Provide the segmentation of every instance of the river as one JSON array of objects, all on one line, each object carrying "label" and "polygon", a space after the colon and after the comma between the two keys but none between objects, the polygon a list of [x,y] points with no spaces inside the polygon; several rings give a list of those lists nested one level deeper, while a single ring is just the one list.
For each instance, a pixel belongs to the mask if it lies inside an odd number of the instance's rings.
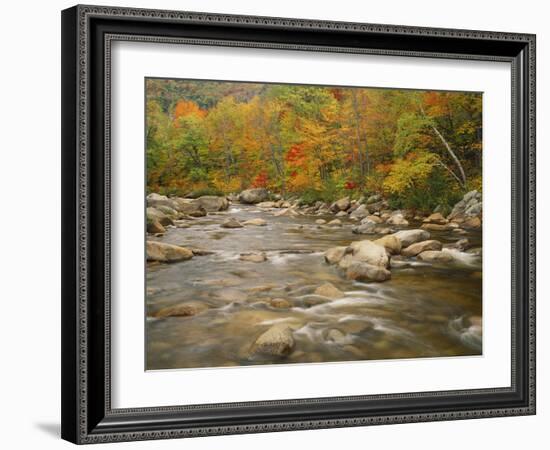
[{"label": "river", "polygon": [[[189,228],[169,228],[165,235],[154,239],[186,247],[203,249],[213,253],[173,264],[148,264],[146,276],[146,343],[147,369],[235,366],[272,363],[297,363],[476,355],[482,354],[480,334],[472,334],[468,319],[482,317],[482,270],[480,254],[455,252],[456,262],[440,265],[418,261],[413,258],[391,268],[392,279],[381,283],[364,283],[345,280],[335,267],[324,263],[323,252],[333,246],[347,245],[354,240],[377,239],[378,235],[360,236],[350,232],[354,222],[344,219],[342,227],[320,226],[314,222],[321,217],[331,221],[335,216],[273,216],[274,210],[264,210],[254,206],[232,204],[227,211],[189,220]],[[252,356],[250,347],[260,335],[276,323],[286,323],[292,328],[295,345],[293,351],[285,357]],[[153,317],[159,309],[189,300],[205,303],[210,309],[195,316],[158,318]],[[449,232],[431,232],[432,237],[446,244],[467,236],[475,248],[481,246],[481,230],[462,236]],[[230,216],[242,221],[259,217],[267,220],[267,226],[249,226],[233,229],[220,228],[220,224]],[[328,281],[345,293],[343,297],[331,300],[311,294],[316,288]],[[258,263],[239,260],[241,252],[266,252],[267,261]],[[275,308],[268,303],[275,298],[285,299],[291,304],[291,308]],[[412,222],[409,228],[418,228],[421,224]]]}]

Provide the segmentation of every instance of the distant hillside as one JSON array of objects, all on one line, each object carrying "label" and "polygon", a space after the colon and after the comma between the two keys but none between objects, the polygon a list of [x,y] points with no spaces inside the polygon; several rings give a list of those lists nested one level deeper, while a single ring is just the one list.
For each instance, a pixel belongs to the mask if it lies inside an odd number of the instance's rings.
[{"label": "distant hillside", "polygon": [[230,96],[234,97],[238,102],[247,102],[256,95],[259,95],[269,85],[256,83],[244,83],[210,82],[187,80],[161,79],[147,79],[147,101],[156,100],[161,106],[165,113],[169,113],[178,101],[183,99],[192,101],[198,105],[201,109],[210,109],[216,105],[219,101],[225,97]]}]

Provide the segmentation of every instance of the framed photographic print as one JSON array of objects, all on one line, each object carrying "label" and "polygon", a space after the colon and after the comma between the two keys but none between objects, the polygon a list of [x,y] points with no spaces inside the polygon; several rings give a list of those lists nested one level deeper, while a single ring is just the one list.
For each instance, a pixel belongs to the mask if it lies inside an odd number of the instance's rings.
[{"label": "framed photographic print", "polygon": [[62,12],[62,185],[63,189],[62,352],[62,437],[76,444],[535,414],[535,37],[529,34],[441,29],[76,5]]}]

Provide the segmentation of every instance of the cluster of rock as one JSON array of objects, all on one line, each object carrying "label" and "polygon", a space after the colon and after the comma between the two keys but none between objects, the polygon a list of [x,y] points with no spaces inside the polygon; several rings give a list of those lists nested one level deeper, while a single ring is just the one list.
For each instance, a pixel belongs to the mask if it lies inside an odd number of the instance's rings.
[{"label": "cluster of rock", "polygon": [[[361,281],[385,281],[391,278],[392,257],[397,261],[403,258],[410,258],[414,257],[420,260],[428,262],[452,262],[454,258],[453,253],[445,250],[441,242],[430,238],[430,233],[423,229],[412,229],[408,230],[402,230],[375,240],[366,240],[356,241],[347,246],[339,246],[328,249],[324,254],[324,259],[328,264],[335,265],[341,270],[347,279]],[[447,247],[462,250],[467,248],[469,242],[465,239]]]},{"label": "cluster of rock", "polygon": [[147,196],[147,208],[146,212],[147,218],[147,233],[165,233],[165,227],[169,225],[178,225],[177,222],[179,220],[205,216],[210,212],[216,212],[228,210],[229,202],[226,197],[218,196],[202,196],[196,199],[190,199],[177,197],[169,198],[166,196],[152,193]]},{"label": "cluster of rock", "polygon": [[[306,214],[321,216],[334,215],[333,219],[320,218],[315,221],[318,226],[342,227],[344,218],[359,223],[352,227],[352,232],[361,235],[387,235],[373,242],[387,249],[388,242],[393,242],[392,236],[399,240],[403,231],[413,232],[448,231],[458,234],[466,234],[467,230],[481,228],[482,198],[480,193],[476,191],[468,192],[455,206],[447,217],[437,211],[426,217],[409,210],[392,211],[386,201],[379,194],[356,200],[344,197],[330,204],[320,201],[312,205],[303,204],[300,198],[283,199],[272,194],[264,188],[254,188],[242,191],[239,195],[233,195],[233,200],[246,204],[253,204],[262,209],[274,210],[273,215],[293,217]],[[147,232],[156,235],[163,234],[168,226],[189,227],[187,220],[227,210],[231,201],[225,196],[204,196],[194,199],[176,197],[170,198],[166,196],[153,193],[147,196]],[[403,257],[417,257],[422,260],[445,261],[452,259],[451,255],[442,251],[439,245],[427,238],[423,238],[428,244],[410,249],[405,249],[408,245],[403,244]],[[387,267],[368,263],[371,267],[355,264],[350,268],[345,266],[348,278],[379,280],[389,279],[390,275]],[[191,251],[186,249],[188,253],[148,243],[147,254],[150,261],[168,262],[185,260]],[[260,217],[241,222],[232,216],[223,221],[220,226],[229,229],[242,228],[246,226],[264,226],[268,223]],[[342,265],[347,264],[355,254],[358,243],[349,246]],[[245,255],[242,260],[257,262],[266,261],[263,257],[256,255],[249,257]],[[404,230],[412,223],[421,222],[420,230]],[[362,256],[358,256],[352,261],[364,264]],[[360,251],[358,255],[363,255],[365,251]],[[416,252],[418,247],[424,250]]]}]

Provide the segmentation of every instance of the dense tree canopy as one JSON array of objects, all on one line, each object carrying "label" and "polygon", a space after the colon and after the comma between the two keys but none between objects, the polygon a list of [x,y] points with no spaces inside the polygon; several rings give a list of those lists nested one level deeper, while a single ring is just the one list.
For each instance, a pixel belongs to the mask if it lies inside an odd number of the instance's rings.
[{"label": "dense tree canopy", "polygon": [[453,204],[467,189],[481,189],[482,95],[475,93],[248,83],[146,79],[146,109],[147,177],[148,190],[167,194],[188,195],[199,192],[218,192],[227,194],[251,187],[266,187],[282,195],[297,194],[307,201],[330,200],[342,195],[359,196],[372,193],[383,193],[398,207],[426,209]]}]

